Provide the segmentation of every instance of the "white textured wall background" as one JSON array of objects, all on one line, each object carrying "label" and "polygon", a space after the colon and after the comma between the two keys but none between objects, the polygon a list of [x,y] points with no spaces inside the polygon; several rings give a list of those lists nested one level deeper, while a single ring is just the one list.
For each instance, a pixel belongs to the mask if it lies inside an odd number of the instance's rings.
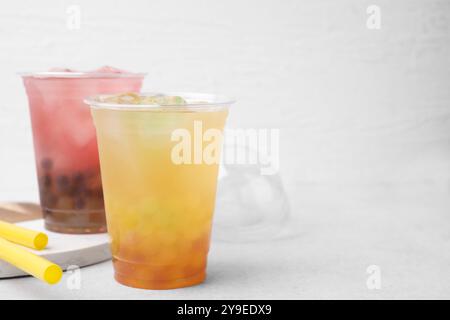
[{"label": "white textured wall background", "polygon": [[[222,92],[236,96],[240,102],[232,112],[229,127],[272,127],[281,129],[281,172],[292,199],[298,186],[306,184],[349,185],[365,188],[369,185],[398,186],[415,184],[448,188],[450,173],[450,1],[427,0],[367,1],[350,0],[336,1],[327,0],[313,1],[286,0],[170,1],[164,0],[142,1],[32,1],[16,0],[3,4],[0,14],[0,152],[2,166],[0,182],[1,198],[21,198],[24,191],[37,196],[34,173],[32,144],[26,98],[20,79],[15,73],[24,70],[44,70],[58,65],[88,70],[106,64],[131,70],[149,72],[144,89],[205,91]],[[81,7],[81,30],[69,30],[66,26],[66,8],[73,3]],[[380,6],[382,15],[381,30],[368,30],[366,9],[371,3]]]}]

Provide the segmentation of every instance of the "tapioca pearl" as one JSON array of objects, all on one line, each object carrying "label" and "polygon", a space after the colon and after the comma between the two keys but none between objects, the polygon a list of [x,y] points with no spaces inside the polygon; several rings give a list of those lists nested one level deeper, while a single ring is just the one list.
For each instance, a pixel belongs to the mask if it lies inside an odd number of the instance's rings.
[{"label": "tapioca pearl", "polygon": [[87,197],[90,192],[88,192],[88,190],[85,186],[81,185],[76,185],[72,184],[70,188],[70,194],[74,196],[75,197]]},{"label": "tapioca pearl", "polygon": [[78,173],[73,174],[72,179],[72,184],[75,186],[84,186],[86,180],[84,174],[80,172],[76,172]]},{"label": "tapioca pearl", "polygon": [[50,171],[52,169],[53,165],[53,161],[49,158],[43,158],[41,161],[41,168],[46,171]]},{"label": "tapioca pearl", "polygon": [[65,175],[61,175],[56,178],[56,180],[57,190],[60,192],[65,193],[70,191],[70,179]]},{"label": "tapioca pearl", "polygon": [[75,209],[84,209],[86,205],[86,202],[84,198],[82,197],[76,197],[74,201],[74,205]]},{"label": "tapioca pearl", "polygon": [[51,175],[47,174],[45,174],[39,178],[39,184],[42,189],[50,189],[52,185],[52,179]]}]

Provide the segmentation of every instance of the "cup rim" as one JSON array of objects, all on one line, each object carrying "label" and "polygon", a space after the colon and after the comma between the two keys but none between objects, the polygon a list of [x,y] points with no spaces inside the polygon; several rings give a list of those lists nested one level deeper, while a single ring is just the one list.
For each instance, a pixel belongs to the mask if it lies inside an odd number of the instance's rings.
[{"label": "cup rim", "polygon": [[101,100],[112,96],[116,96],[119,94],[101,94],[88,97],[84,99],[84,103],[88,104],[93,109],[108,109],[119,110],[142,111],[154,110],[167,111],[182,110],[186,111],[199,110],[223,109],[228,107],[236,102],[234,98],[219,94],[177,91],[175,92],[150,92],[136,93],[142,96],[166,95],[175,96],[180,96],[187,100],[188,103],[181,105],[142,104],[123,104],[107,102],[102,102]]},{"label": "cup rim", "polygon": [[65,71],[39,71],[35,72],[17,72],[18,75],[24,78],[85,78],[143,78],[148,74],[145,72],[140,73],[128,72],[119,73],[117,72],[87,72],[77,71],[73,72]]}]

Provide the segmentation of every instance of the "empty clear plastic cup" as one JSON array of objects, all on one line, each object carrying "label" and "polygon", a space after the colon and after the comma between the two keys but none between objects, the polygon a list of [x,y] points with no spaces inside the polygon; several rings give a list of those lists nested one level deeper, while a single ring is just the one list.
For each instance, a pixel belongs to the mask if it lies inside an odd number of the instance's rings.
[{"label": "empty clear plastic cup", "polygon": [[[242,242],[266,240],[276,237],[282,233],[290,220],[290,211],[289,202],[279,173],[265,174],[260,164],[230,163],[223,161],[221,169],[221,176],[219,180],[216,204],[216,211],[214,223],[214,239],[229,242]],[[229,149],[233,149],[235,153],[247,154],[247,159],[252,158],[259,158],[258,151],[245,145],[235,144],[224,145],[224,153]]]}]

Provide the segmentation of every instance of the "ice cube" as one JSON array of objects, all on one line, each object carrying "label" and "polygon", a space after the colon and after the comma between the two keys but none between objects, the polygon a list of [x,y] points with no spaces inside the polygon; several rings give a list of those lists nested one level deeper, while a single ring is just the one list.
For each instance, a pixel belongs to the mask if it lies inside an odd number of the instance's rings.
[{"label": "ice cube", "polygon": [[116,68],[109,66],[103,66],[99,68],[90,72],[94,73],[127,73],[127,71]]},{"label": "ice cube", "polygon": [[165,105],[184,105],[187,103],[186,102],[182,97],[178,96],[154,95],[156,96],[146,96],[142,97],[142,104],[155,104],[164,106]]},{"label": "ice cube", "polygon": [[182,97],[178,96],[155,95],[151,96],[141,96],[136,93],[131,92],[118,95],[105,97],[102,102],[122,104],[129,104],[152,105],[159,105],[163,106],[172,105],[185,105],[186,101]]},{"label": "ice cube", "polygon": [[130,93],[126,93],[118,95],[106,97],[103,101],[109,103],[126,104],[140,104],[141,102],[141,98],[137,93],[129,92]]}]

